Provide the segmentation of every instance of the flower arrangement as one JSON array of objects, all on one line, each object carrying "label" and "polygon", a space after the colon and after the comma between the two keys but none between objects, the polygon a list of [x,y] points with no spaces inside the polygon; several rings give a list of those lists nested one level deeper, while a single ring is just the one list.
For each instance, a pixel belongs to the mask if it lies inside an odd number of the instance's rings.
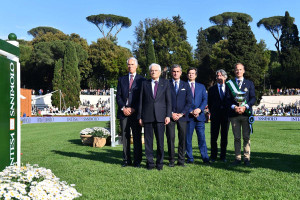
[{"label": "flower arrangement", "polygon": [[59,199],[70,200],[81,196],[81,194],[77,192],[75,188],[73,188],[74,184],[68,185],[65,181],[61,181],[52,173],[50,169],[43,168],[36,165],[28,165],[20,167],[16,166],[9,166],[4,169],[0,174],[0,200],[13,199],[29,200],[34,199],[34,200],[47,199]]},{"label": "flower arrangement", "polygon": [[101,127],[94,127],[92,128],[87,128],[80,131],[80,135],[92,135],[93,137],[97,137],[106,138],[110,136],[111,135],[109,130],[105,128]]}]

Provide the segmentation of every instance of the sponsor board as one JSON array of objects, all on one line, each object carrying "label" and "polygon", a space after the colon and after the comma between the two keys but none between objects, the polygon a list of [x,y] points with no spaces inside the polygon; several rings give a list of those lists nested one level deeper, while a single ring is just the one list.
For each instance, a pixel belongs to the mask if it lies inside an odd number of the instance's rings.
[{"label": "sponsor board", "polygon": [[43,123],[48,123],[65,122],[78,122],[97,121],[110,121],[110,117],[108,116],[85,116],[83,117],[25,117],[21,118],[22,124],[26,124]]},{"label": "sponsor board", "polygon": [[300,117],[290,117],[274,116],[254,116],[255,121],[283,121],[296,122],[300,122]]},{"label": "sponsor board", "polygon": [[17,107],[18,103],[17,98],[18,94],[17,85],[17,62],[7,59],[6,57],[0,56],[0,67],[1,71],[0,76],[0,90],[1,94],[0,103],[0,138],[0,171],[2,171],[6,166],[13,165],[17,164],[17,135],[18,129],[17,120],[18,122],[17,115],[18,114]]}]

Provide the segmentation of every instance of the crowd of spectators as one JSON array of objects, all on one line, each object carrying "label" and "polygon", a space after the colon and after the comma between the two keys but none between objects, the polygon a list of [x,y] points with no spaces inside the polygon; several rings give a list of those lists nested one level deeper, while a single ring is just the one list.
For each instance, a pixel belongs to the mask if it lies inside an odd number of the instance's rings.
[{"label": "crowd of spectators", "polygon": [[67,107],[69,108],[62,107],[62,109],[61,114],[59,108],[54,106],[49,107],[39,108],[35,105],[32,105],[32,114],[35,115],[41,116],[54,115],[99,115],[106,116],[110,114],[110,100],[109,98],[106,100],[102,100],[100,97],[98,101],[95,105],[91,104],[89,100],[85,100],[80,104],[79,108],[73,107]]},{"label": "crowd of spectators", "polygon": [[82,89],[81,92],[82,95],[110,95],[110,90],[108,89],[104,90],[106,89]]},{"label": "crowd of spectators", "polygon": [[300,88],[284,88],[286,89],[280,88],[275,89],[277,90],[269,89],[267,95],[271,96],[278,95],[300,95]]},{"label": "crowd of spectators", "polygon": [[286,105],[280,104],[282,105],[277,105],[276,107],[272,107],[271,109],[266,108],[265,106],[261,106],[261,108],[256,108],[258,109],[254,110],[253,109],[254,115],[261,115],[268,116],[266,115],[273,116],[300,116],[300,101],[299,101],[292,104]]}]

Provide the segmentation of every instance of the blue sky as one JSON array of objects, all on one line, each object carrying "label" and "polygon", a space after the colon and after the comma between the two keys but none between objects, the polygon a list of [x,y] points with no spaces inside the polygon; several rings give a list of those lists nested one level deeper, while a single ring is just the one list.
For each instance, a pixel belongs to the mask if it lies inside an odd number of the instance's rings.
[{"label": "blue sky", "polygon": [[124,29],[118,34],[118,44],[131,49],[131,48],[126,42],[135,40],[134,34],[134,30],[140,21],[149,18],[167,18],[171,19],[174,16],[179,14],[186,24],[187,33],[189,42],[195,50],[197,32],[200,27],[206,28],[212,25],[209,21],[209,17],[226,12],[239,12],[246,13],[252,16],[253,21],[250,25],[258,41],[262,39],[265,40],[268,49],[275,50],[275,41],[270,33],[262,27],[258,28],[255,24],[262,18],[280,15],[283,16],[285,11],[289,11],[290,15],[295,18],[295,22],[300,30],[300,0],[247,0],[208,0],[204,1],[200,0],[154,0],[150,1],[134,0],[50,0],[14,0],[12,4],[11,0],[1,2],[0,23],[0,39],[7,39],[7,35],[12,32],[17,34],[18,38],[29,40],[33,38],[26,32],[31,29],[38,26],[50,26],[58,29],[67,34],[76,33],[87,40],[89,44],[93,41],[102,36],[96,26],[86,20],[86,16],[97,14],[113,14],[129,17],[132,21],[132,27]]}]

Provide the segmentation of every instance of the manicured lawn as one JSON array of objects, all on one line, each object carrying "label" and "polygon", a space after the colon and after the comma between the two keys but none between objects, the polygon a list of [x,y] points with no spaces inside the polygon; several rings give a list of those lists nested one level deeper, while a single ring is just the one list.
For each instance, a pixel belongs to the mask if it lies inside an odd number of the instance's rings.
[{"label": "manicured lawn", "polygon": [[[184,168],[180,167],[168,168],[167,163],[167,148],[165,139],[165,165],[162,171],[153,170],[149,171],[145,168],[145,157],[143,157],[142,168],[121,167],[122,157],[122,146],[113,147],[94,148],[82,145],[79,136],[79,131],[87,127],[104,126],[105,122],[72,122],[68,123],[55,123],[22,125],[22,163],[39,164],[39,166],[51,169],[55,175],[70,184],[76,184],[76,189],[84,195],[80,199],[90,199],[94,200],[103,199],[229,199],[300,199],[300,122],[254,122],[254,133],[251,137],[251,167],[240,166],[236,167],[230,166],[230,162],[234,160],[233,137],[231,129],[229,133],[228,153],[227,157],[228,163],[217,162],[209,166],[202,163],[196,141],[196,134],[194,134],[194,153],[196,162]],[[206,138],[209,154],[210,148],[209,124],[206,124]]]}]

